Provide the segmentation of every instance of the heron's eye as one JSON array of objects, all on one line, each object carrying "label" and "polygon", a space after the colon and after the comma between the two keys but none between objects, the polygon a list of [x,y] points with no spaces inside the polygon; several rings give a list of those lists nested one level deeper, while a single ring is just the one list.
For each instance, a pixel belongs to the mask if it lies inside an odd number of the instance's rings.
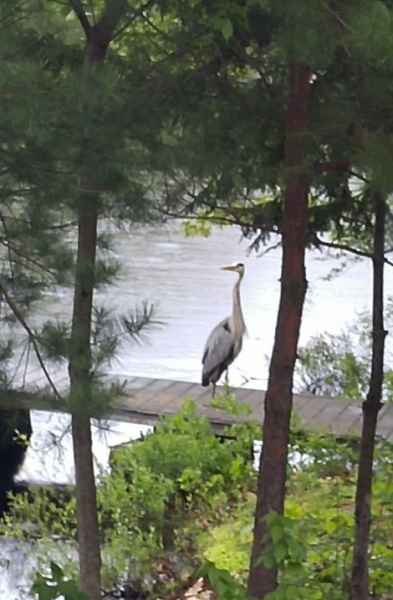
[{"label": "heron's eye", "polygon": [[244,264],[243,263],[239,263],[235,266],[238,268],[244,268]]}]

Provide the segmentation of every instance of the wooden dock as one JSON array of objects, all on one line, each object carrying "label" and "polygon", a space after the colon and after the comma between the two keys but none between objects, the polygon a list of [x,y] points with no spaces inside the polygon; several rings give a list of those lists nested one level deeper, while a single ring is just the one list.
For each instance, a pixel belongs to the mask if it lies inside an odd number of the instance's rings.
[{"label": "wooden dock", "polygon": [[[226,426],[251,420],[261,423],[263,418],[264,391],[246,388],[231,388],[239,403],[250,406],[250,414],[237,416],[232,415],[223,410],[212,407],[211,389],[203,388],[200,384],[162,379],[152,379],[141,377],[133,377],[126,380],[124,394],[119,397],[105,416],[118,420],[139,424],[155,425],[160,417],[177,413],[187,398],[195,401],[200,415],[206,416],[218,432],[222,431]],[[359,436],[362,417],[361,404],[342,399],[304,394],[294,394],[294,412],[299,428],[332,433],[341,437],[352,435]],[[69,412],[67,405],[49,397],[41,397],[37,394],[15,393],[0,396],[0,408],[28,408],[38,410]],[[384,404],[380,414],[377,432],[380,437],[393,442],[393,404]],[[217,395],[223,389],[217,386]]]}]

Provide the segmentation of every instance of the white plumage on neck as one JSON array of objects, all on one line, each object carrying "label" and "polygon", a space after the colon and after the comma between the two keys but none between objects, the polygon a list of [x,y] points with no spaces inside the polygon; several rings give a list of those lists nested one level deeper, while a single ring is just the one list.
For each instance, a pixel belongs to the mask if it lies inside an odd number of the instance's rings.
[{"label": "white plumage on neck", "polygon": [[239,277],[237,281],[234,286],[232,295],[233,301],[232,315],[230,319],[230,326],[236,338],[241,338],[244,334],[246,330],[246,326],[244,321],[241,304],[240,291],[240,285],[243,277],[243,273],[239,273]]}]

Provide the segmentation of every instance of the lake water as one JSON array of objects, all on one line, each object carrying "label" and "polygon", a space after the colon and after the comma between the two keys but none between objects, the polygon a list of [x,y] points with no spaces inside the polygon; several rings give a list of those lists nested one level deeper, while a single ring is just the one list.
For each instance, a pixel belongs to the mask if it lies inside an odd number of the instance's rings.
[{"label": "lake water", "polygon": [[[264,389],[267,383],[268,359],[272,348],[279,297],[281,249],[276,248],[261,256],[248,253],[248,242],[243,240],[237,228],[214,228],[209,238],[184,237],[181,225],[144,229],[132,233],[120,232],[115,233],[114,256],[122,265],[121,276],[116,284],[96,293],[96,303],[116,311],[127,312],[145,300],[155,305],[157,319],[163,324],[149,328],[139,345],[128,340],[123,343],[119,354],[108,370],[113,375],[124,378],[136,375],[196,382],[200,381],[201,357],[206,338],[216,323],[231,313],[232,289],[238,275],[220,270],[220,266],[239,261],[245,262],[246,271],[241,290],[244,315],[248,330],[241,353],[229,370],[231,384]],[[331,281],[325,280],[339,261],[314,250],[307,255],[307,276],[309,284],[302,325],[300,343],[305,344],[310,337],[325,331],[338,333],[355,319],[358,312],[370,308],[372,275],[370,261],[353,261],[341,275]],[[73,478],[70,445],[59,451],[47,452],[53,444],[53,435],[46,435],[49,428],[53,434],[61,431],[68,418],[33,412],[35,434],[21,476],[28,479],[49,479],[64,482]],[[69,318],[72,304],[71,290],[61,290],[48,296],[37,317],[38,322],[50,317],[60,319]],[[101,464],[107,463],[108,444],[119,443],[128,437],[138,435],[141,427],[128,424],[113,423],[108,443],[102,443],[102,434],[97,435],[96,456]],[[386,287],[388,294],[393,285],[393,269],[386,268]],[[37,366],[29,378],[38,381],[44,380]],[[55,378],[66,380],[66,370],[56,369]],[[63,456],[65,467],[59,470],[59,461]],[[37,460],[39,448],[43,448],[41,459]]]},{"label": "lake water", "polygon": [[[243,241],[237,228],[214,228],[209,238],[185,238],[180,225],[115,233],[114,255],[122,265],[121,277],[115,286],[100,290],[96,296],[96,303],[123,313],[145,300],[154,304],[157,317],[163,324],[149,330],[140,344],[125,342],[119,355],[107,371],[120,377],[142,376],[193,381],[200,381],[201,357],[205,341],[212,327],[231,312],[231,291],[237,275],[219,270],[221,266],[240,261],[245,263],[246,271],[241,290],[244,315],[248,330],[241,353],[230,369],[230,384],[264,389],[267,383],[268,359],[272,348],[279,296],[281,250],[277,248],[260,257],[248,253],[248,241]],[[307,276],[309,284],[300,341],[303,345],[310,337],[325,331],[337,333],[351,323],[359,311],[371,308],[371,261],[354,262],[332,282],[325,279],[338,262],[314,250],[307,255]],[[20,475],[22,479],[67,482],[74,480],[69,437],[65,436],[60,450],[54,443],[54,435],[62,433],[68,422],[65,416],[34,412],[32,416],[34,433],[24,466]],[[138,436],[143,427],[111,422],[107,432],[95,431],[94,446],[97,464],[106,468],[110,446]],[[0,553],[0,597],[9,600],[24,600],[29,597],[8,583],[20,580],[19,561],[2,562],[1,557],[7,561],[9,547]],[[41,320],[51,317],[64,319],[70,316],[72,298],[70,290],[59,290],[56,294],[49,294],[36,319]],[[386,268],[386,290],[392,290],[393,272]],[[30,376],[31,380],[42,380],[41,372],[37,368]],[[56,373],[57,379],[65,378],[66,370]]]}]

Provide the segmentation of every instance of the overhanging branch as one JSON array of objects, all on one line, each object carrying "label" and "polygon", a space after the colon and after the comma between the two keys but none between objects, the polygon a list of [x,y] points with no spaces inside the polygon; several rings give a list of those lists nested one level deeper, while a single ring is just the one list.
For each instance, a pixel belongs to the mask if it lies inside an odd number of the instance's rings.
[{"label": "overhanging branch", "polygon": [[122,34],[138,17],[143,16],[143,13],[154,5],[156,0],[149,0],[143,4],[131,15],[127,19],[126,23],[113,34],[113,39],[119,38]]},{"label": "overhanging branch", "polygon": [[17,305],[9,294],[6,288],[0,282],[0,291],[3,295],[9,307],[17,320],[26,332],[31,342],[38,361],[43,372],[56,398],[62,401],[62,398],[55,385],[46,367],[37,343],[36,337],[24,318]]},{"label": "overhanging branch", "polygon": [[[315,234],[314,237],[314,241],[315,245],[319,246],[323,246],[328,248],[342,251],[350,253],[360,257],[372,259],[373,258],[373,254],[369,252],[359,250],[348,245],[336,242],[331,242],[325,241],[320,238]],[[393,262],[385,257],[384,262],[390,266],[393,266]]]},{"label": "overhanging branch", "polygon": [[82,27],[87,37],[88,37],[91,29],[91,26],[89,21],[82,3],[80,0],[69,0],[72,8],[81,24]]}]

